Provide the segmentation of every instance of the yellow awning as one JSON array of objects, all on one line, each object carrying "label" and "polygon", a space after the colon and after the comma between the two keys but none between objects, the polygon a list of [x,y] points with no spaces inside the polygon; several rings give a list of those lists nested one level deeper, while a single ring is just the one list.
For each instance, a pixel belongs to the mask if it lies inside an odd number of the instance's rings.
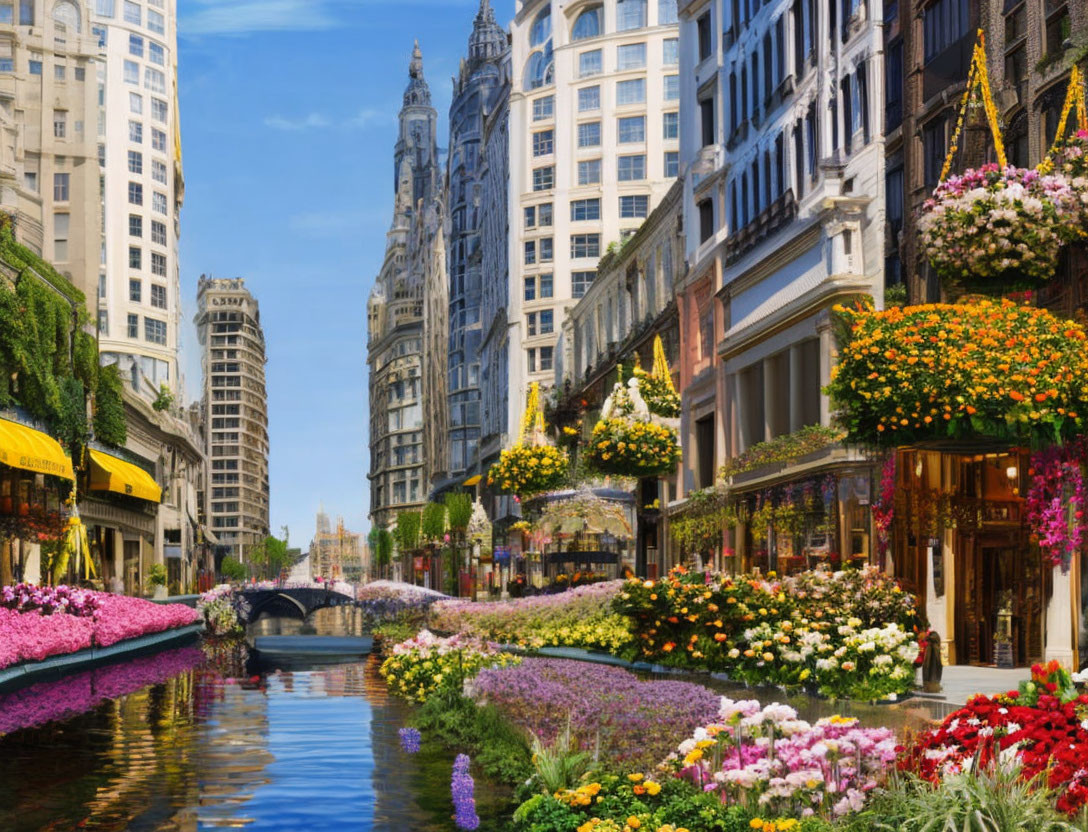
[{"label": "yellow awning", "polygon": [[162,490],[148,473],[135,465],[105,453],[91,449],[91,490],[110,491],[157,503],[161,502]]},{"label": "yellow awning", "polygon": [[478,485],[482,479],[482,475],[475,475],[464,481],[463,486],[470,487]]},{"label": "yellow awning", "polygon": [[0,420],[0,463],[16,468],[60,477],[70,480],[75,480],[70,459],[56,440],[41,432],[8,420]]}]

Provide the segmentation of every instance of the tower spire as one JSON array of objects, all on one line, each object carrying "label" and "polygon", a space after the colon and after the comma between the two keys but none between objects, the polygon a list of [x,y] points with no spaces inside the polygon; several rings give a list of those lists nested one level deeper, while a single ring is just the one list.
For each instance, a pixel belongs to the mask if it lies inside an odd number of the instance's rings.
[{"label": "tower spire", "polygon": [[418,105],[431,106],[431,98],[429,88],[424,77],[422,54],[418,39],[414,41],[414,46],[409,68],[410,82],[404,93],[404,107]]}]

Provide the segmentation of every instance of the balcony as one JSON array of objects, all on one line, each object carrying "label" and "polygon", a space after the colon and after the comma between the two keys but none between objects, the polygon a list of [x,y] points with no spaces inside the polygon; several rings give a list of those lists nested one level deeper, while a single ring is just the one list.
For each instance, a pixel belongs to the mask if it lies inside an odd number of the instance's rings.
[{"label": "balcony", "polygon": [[786,226],[797,216],[797,204],[791,189],[786,191],[748,225],[731,235],[726,242],[725,266],[731,266],[765,239]]}]

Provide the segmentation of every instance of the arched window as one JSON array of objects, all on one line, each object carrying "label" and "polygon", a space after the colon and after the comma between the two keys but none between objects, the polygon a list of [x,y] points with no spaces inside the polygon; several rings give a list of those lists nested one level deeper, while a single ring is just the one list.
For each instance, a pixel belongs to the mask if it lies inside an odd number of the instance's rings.
[{"label": "arched window", "polygon": [[549,67],[545,61],[545,54],[541,51],[536,51],[531,54],[526,65],[524,81],[524,87],[526,91],[536,89],[543,86],[547,83],[546,78]]},{"label": "arched window", "polygon": [[622,31],[643,28],[647,25],[647,5],[646,0],[617,0],[617,30]]},{"label": "arched window", "polygon": [[59,0],[54,4],[52,16],[56,22],[64,24],[68,29],[77,33],[81,31],[81,17],[78,7],[70,0]]},{"label": "arched window", "polygon": [[602,22],[603,9],[600,5],[584,10],[577,18],[572,29],[572,42],[596,37],[600,35],[603,29]]},{"label": "arched window", "polygon": [[544,9],[537,17],[533,23],[530,34],[530,46],[537,46],[542,44],[551,37],[551,24],[550,9]]}]

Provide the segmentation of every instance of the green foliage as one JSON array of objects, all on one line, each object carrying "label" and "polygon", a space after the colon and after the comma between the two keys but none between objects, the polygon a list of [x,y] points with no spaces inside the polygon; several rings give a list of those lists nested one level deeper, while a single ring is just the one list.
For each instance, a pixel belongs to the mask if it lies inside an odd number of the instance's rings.
[{"label": "green foliage", "polygon": [[472,515],[473,505],[471,497],[466,493],[447,493],[445,497],[445,509],[448,520],[449,530],[462,532],[467,529]]},{"label": "green foliage", "polygon": [[228,556],[223,561],[220,569],[221,575],[230,581],[239,581],[244,579],[246,575],[246,569],[244,565],[235,558]]},{"label": "green foliage", "polygon": [[162,383],[156,398],[152,404],[153,409],[158,412],[168,411],[174,405],[174,396],[168,385]]},{"label": "green foliage", "polygon": [[411,552],[419,548],[421,524],[421,513],[417,511],[403,511],[398,513],[395,528],[393,532],[393,537],[400,552],[405,553]]},{"label": "green foliage", "polygon": [[150,587],[166,586],[167,582],[167,570],[165,564],[156,563],[151,566],[148,572],[147,582]]},{"label": "green foliage", "polygon": [[471,700],[455,693],[431,698],[418,709],[415,724],[427,739],[435,739],[451,749],[468,753],[488,778],[504,783],[515,784],[524,782],[532,772],[529,745],[524,735],[505,719],[494,706],[478,706]]},{"label": "green foliage", "polygon": [[118,369],[115,365],[100,368],[95,398],[93,422],[94,435],[99,442],[115,447],[123,447],[127,439],[127,431],[122,394],[122,383]]},{"label": "green foliage", "polygon": [[534,733],[531,741],[535,783],[544,794],[553,794],[558,790],[575,788],[584,776],[589,773],[595,761],[589,753],[580,750],[578,742],[572,735],[569,715],[567,724],[551,745],[544,744]]},{"label": "green foliage", "polygon": [[779,436],[771,440],[755,444],[741,454],[728,461],[720,470],[720,477],[727,478],[753,470],[764,465],[779,463],[787,463],[807,454],[816,452],[843,439],[845,434],[840,429],[816,425],[808,425],[793,433]]},{"label": "green foliage", "polygon": [[56,435],[65,446],[82,446],[90,437],[90,431],[87,419],[85,389],[82,381],[71,376],[61,378],[60,389],[60,410],[54,428]]},{"label": "green foliage", "polygon": [[429,541],[439,541],[446,532],[446,506],[436,503],[427,503],[424,507],[422,514],[421,527],[423,539]]},{"label": "green foliage", "polygon": [[390,563],[393,549],[393,536],[388,530],[381,528],[372,528],[368,537],[371,549],[372,556],[374,563],[380,567],[384,567]]},{"label": "green foliage", "polygon": [[273,536],[268,537],[251,547],[247,553],[247,557],[250,562],[261,569],[264,574],[269,577],[274,577],[290,563],[286,542]]},{"label": "green foliage", "polygon": [[885,308],[896,306],[903,306],[907,304],[908,300],[908,291],[905,283],[900,283],[886,287],[884,293],[884,304]]},{"label": "green foliage", "polygon": [[693,492],[689,497],[688,504],[681,513],[670,518],[669,527],[673,540],[684,554],[701,553],[714,549],[721,545],[723,528],[735,526],[737,521],[736,513],[728,503],[727,492],[723,489],[713,487]]}]

